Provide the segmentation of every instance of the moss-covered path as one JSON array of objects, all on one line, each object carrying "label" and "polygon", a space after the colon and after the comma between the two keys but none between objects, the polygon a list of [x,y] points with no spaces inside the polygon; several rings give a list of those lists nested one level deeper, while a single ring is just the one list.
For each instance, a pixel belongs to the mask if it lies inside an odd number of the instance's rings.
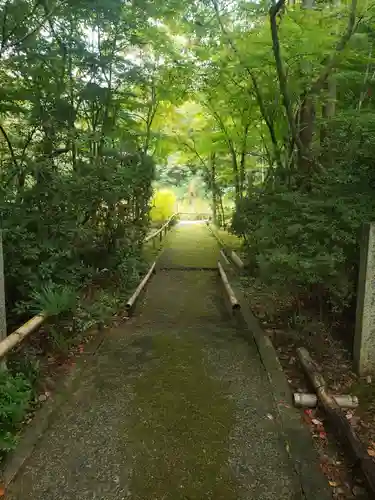
[{"label": "moss-covered path", "polygon": [[[70,394],[7,493],[7,498],[14,500],[115,500],[133,499],[138,500],[270,500],[303,499],[300,484],[280,436],[278,420],[271,395],[271,388],[255,347],[241,339],[225,310],[222,291],[217,273],[208,269],[200,270],[159,270],[153,278],[134,318],[110,332],[96,355],[89,359],[74,392]],[[216,265],[219,250],[205,225],[181,225],[168,236],[166,249],[160,259],[160,268],[180,266],[209,268]]]}]

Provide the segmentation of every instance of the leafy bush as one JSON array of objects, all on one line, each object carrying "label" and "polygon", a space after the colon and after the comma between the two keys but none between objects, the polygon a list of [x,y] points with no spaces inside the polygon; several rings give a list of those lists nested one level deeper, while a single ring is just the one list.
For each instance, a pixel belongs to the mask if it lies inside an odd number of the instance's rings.
[{"label": "leafy bush", "polygon": [[77,300],[77,292],[69,286],[63,285],[57,285],[53,283],[42,287],[40,291],[35,291],[31,293],[31,298],[33,301],[33,312],[37,313],[43,311],[45,311],[49,317],[53,317],[58,316],[64,313],[71,312],[75,309]]},{"label": "leafy bush", "polygon": [[0,456],[4,456],[4,454],[15,447],[16,443],[16,434],[20,424],[24,418],[28,409],[29,409],[32,397],[32,389],[29,381],[21,374],[12,375],[7,371],[1,368],[0,373]]},{"label": "leafy bush", "polygon": [[173,191],[165,189],[161,189],[156,192],[152,200],[152,206],[150,214],[152,221],[164,221],[171,217],[175,211],[176,201],[176,197]]},{"label": "leafy bush", "polygon": [[256,269],[256,273],[265,281],[285,286],[294,291],[296,297],[312,294],[327,298],[336,309],[341,310],[350,304],[354,296],[358,271],[359,249],[359,237],[362,223],[371,220],[375,214],[375,200],[370,189],[363,189],[360,175],[349,177],[348,169],[340,173],[331,169],[326,176],[313,184],[312,190],[308,192],[287,190],[282,188],[271,190],[260,190],[239,202],[232,223],[234,232],[246,235],[247,246],[246,250],[250,268]]},{"label": "leafy bush", "polygon": [[37,290],[32,300],[36,304],[51,307],[56,314],[69,294],[66,287],[77,289],[91,281],[102,268],[116,268],[118,248],[128,247],[139,253],[140,245],[147,227],[148,208],[153,174],[153,163],[150,158],[138,159],[128,159],[102,165],[100,172],[96,169],[87,167],[77,175],[73,173],[71,177],[56,175],[56,179],[51,178],[48,185],[29,187],[14,198],[6,195],[0,202],[0,210],[2,214],[3,236],[6,282],[7,307],[9,312],[18,304],[17,314],[29,309],[32,290]]}]

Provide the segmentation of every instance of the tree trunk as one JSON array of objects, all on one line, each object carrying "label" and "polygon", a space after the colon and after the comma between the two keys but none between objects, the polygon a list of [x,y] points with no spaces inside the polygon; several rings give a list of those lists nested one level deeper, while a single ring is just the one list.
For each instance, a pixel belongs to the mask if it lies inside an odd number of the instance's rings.
[{"label": "tree trunk", "polygon": [[210,173],[209,171],[210,176],[212,197],[212,205],[213,221],[216,226],[217,222],[217,196],[216,175],[215,154],[216,153],[211,153],[210,160]]},{"label": "tree trunk", "polygon": [[245,177],[246,154],[246,146],[245,146],[241,153],[240,164],[240,170],[239,174],[240,180],[240,188],[241,198],[242,196],[244,191]]},{"label": "tree trunk", "polygon": [[236,153],[233,147],[230,147],[230,149],[232,160],[232,167],[234,176],[235,190],[235,194],[236,200],[237,200],[241,199],[240,178],[238,165]]},{"label": "tree trunk", "polygon": [[315,115],[315,107],[314,98],[311,96],[306,96],[303,100],[299,112],[299,128],[298,133],[300,142],[303,147],[298,149],[298,161],[299,171],[303,173],[307,173],[311,171],[312,163],[312,154],[311,150],[314,133]]},{"label": "tree trunk", "polygon": [[[298,152],[298,162],[299,170],[302,174],[309,173],[312,167],[312,151],[311,151],[314,134],[315,116],[315,102],[313,96],[306,94],[303,97],[298,118],[299,123],[298,134],[301,146]],[[314,0],[302,0],[302,8],[305,10],[311,10],[314,6]],[[311,75],[311,65],[309,62],[303,61],[301,70],[307,75]]]},{"label": "tree trunk", "polygon": [[336,104],[336,80],[334,75],[331,75],[327,80],[325,87],[327,91],[326,100],[322,105],[322,113],[323,123],[321,127],[320,134],[320,142],[322,147],[327,142],[329,133],[329,126],[327,121],[335,116]]}]

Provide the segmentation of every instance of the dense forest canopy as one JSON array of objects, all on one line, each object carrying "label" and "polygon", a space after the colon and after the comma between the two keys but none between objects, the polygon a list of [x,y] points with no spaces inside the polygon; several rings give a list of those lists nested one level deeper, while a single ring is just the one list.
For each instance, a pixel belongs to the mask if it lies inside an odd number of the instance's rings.
[{"label": "dense forest canopy", "polygon": [[234,201],[232,229],[244,238],[250,269],[264,280],[288,285],[298,300],[307,297],[327,302],[339,311],[351,303],[355,292],[358,257],[358,239],[361,223],[375,217],[375,176],[374,163],[375,111],[372,93],[375,87],[375,5],[363,0],[341,1],[265,2],[209,0],[200,1],[168,0],[0,0],[0,184],[8,308],[12,311],[45,283],[68,283],[75,287],[90,280],[102,268],[130,270],[122,263],[137,256],[147,228],[154,180],[187,184],[193,175],[203,178],[209,191],[214,218],[220,225],[226,216],[226,199]]}]

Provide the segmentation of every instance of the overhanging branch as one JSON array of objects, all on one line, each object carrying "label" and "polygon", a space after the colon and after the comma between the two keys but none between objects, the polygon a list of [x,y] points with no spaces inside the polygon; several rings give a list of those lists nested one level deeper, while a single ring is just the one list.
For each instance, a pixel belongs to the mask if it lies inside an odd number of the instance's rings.
[{"label": "overhanging branch", "polygon": [[334,67],[336,65],[339,54],[344,50],[351,37],[354,33],[358,25],[356,21],[357,0],[352,0],[351,5],[348,21],[347,28],[338,42],[333,53],[327,58],[325,65],[321,72],[319,76],[312,86],[309,93],[314,94],[318,93],[322,88]]},{"label": "overhanging branch", "polygon": [[285,109],[289,127],[291,136],[293,140],[296,144],[301,154],[304,149],[297,132],[297,129],[293,113],[291,101],[288,90],[287,80],[282,60],[277,26],[276,17],[285,4],[285,0],[280,0],[272,6],[269,11],[270,22],[272,41],[272,46],[278,78],[280,92],[283,100],[283,104]]}]

